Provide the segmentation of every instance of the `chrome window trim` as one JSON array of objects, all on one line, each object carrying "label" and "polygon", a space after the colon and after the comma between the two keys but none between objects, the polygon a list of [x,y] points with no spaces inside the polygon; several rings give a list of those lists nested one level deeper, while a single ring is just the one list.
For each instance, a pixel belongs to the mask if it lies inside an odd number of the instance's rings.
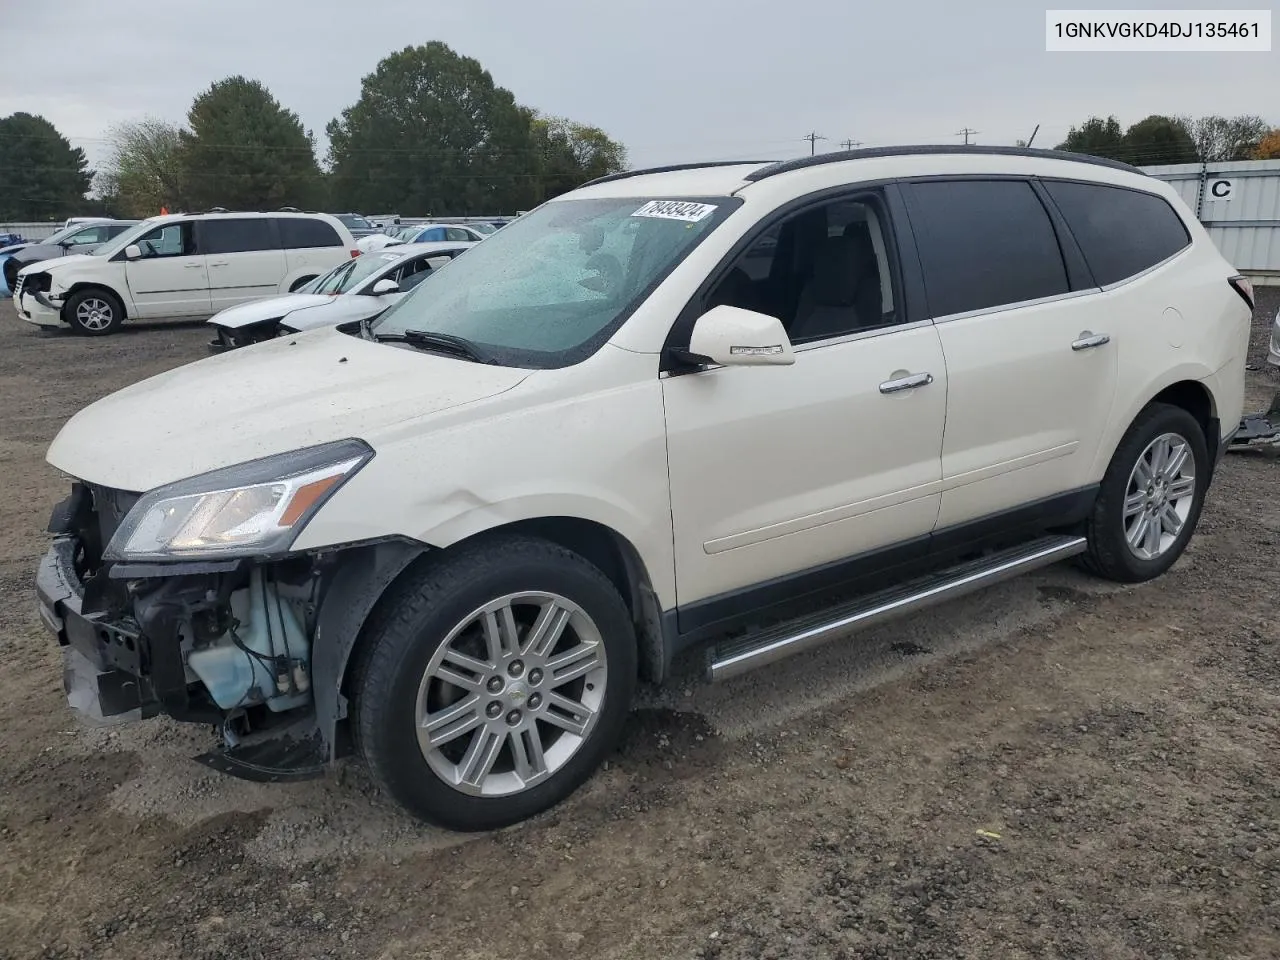
[{"label": "chrome window trim", "polygon": [[1194,240],[1189,240],[1185,246],[1166,258],[1135,274],[1101,287],[1101,291],[1108,292],[1138,280],[1155,271],[1161,269],[1186,254],[1196,246]]},{"label": "chrome window trim", "polygon": [[932,322],[936,324],[946,323],[971,317],[989,315],[1083,297],[1096,294],[1102,292],[1102,288],[1094,286],[1090,288],[1005,304],[981,308],[935,317]]},{"label": "chrome window trim", "polygon": [[797,345],[793,343],[793,352],[798,354],[816,349],[852,342],[880,337],[901,331],[921,328],[932,324],[933,320],[925,319],[909,323],[893,323],[836,337],[812,341]]}]

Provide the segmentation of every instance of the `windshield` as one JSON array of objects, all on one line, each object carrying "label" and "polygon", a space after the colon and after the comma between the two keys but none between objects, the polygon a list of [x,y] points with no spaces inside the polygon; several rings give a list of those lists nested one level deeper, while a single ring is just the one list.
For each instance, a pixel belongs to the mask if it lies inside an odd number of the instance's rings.
[{"label": "windshield", "polygon": [[44,240],[35,241],[36,243],[47,244],[56,244],[85,228],[85,224],[76,224],[59,230]]},{"label": "windshield", "polygon": [[336,217],[349,229],[362,230],[370,230],[374,229],[371,223],[360,216],[348,214],[341,214]]},{"label": "windshield", "polygon": [[103,257],[109,257],[133,243],[153,226],[153,221],[145,220],[125,231],[92,251],[89,255]]},{"label": "windshield", "polygon": [[492,224],[480,222],[475,222],[467,225],[478,233],[484,235],[488,235],[496,232],[496,228]]},{"label": "windshield", "polygon": [[385,268],[400,258],[400,254],[369,253],[344,263],[322,277],[317,281],[313,281],[314,286],[304,292],[331,295],[347,293],[362,281]]},{"label": "windshield", "polygon": [[472,342],[496,362],[522,367],[553,368],[580,361],[600,347],[656,284],[741,202],[731,197],[673,201],[641,198],[583,199],[550,202],[486,239],[385,312],[370,329],[373,334],[392,338],[409,330],[442,334]]}]

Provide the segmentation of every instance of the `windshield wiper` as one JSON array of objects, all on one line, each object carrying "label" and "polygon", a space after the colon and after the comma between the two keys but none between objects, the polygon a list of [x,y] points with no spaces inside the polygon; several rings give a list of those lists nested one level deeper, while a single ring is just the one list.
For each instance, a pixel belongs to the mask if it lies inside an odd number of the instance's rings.
[{"label": "windshield wiper", "polygon": [[479,363],[493,363],[494,359],[471,341],[454,335],[428,331],[409,329],[399,333],[373,333],[373,339],[379,342],[405,342],[412,346],[437,350]]}]

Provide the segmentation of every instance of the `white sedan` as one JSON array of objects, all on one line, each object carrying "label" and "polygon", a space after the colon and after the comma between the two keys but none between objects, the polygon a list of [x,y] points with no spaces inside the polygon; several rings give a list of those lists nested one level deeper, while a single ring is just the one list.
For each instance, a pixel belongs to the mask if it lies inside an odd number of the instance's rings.
[{"label": "white sedan", "polygon": [[306,330],[369,318],[383,311],[423,280],[475,244],[468,242],[438,242],[400,245],[384,251],[367,253],[345,262],[291,294],[256,300],[223,310],[208,321],[217,333],[209,347],[218,352]]}]

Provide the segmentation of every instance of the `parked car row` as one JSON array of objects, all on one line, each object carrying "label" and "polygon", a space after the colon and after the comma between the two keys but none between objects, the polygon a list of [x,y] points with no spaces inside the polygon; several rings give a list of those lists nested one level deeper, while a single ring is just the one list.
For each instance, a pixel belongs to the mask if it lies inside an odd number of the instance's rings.
[{"label": "parked car row", "polygon": [[60,259],[45,259],[17,270],[12,297],[19,317],[38,326],[56,328],[65,325],[84,335],[102,335],[114,332],[128,319],[181,317],[200,318],[253,299],[297,290],[338,264],[360,255],[352,235],[340,220],[327,214],[281,213],[221,213],[165,215],[128,226],[88,254],[74,254],[59,245]]},{"label": "parked car row", "polygon": [[5,293],[15,290],[17,275],[24,267],[73,254],[92,253],[98,246],[119,235],[138,223],[134,220],[76,219],[46,239],[38,241],[24,241],[0,248],[0,276],[3,280]]}]

